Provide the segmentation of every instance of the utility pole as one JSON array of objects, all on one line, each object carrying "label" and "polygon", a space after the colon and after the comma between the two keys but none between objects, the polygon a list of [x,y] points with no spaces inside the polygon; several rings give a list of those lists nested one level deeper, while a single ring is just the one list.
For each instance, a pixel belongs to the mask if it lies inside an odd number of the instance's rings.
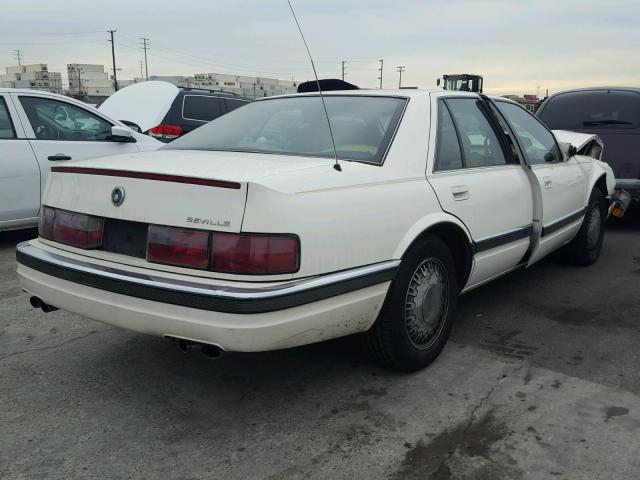
[{"label": "utility pole", "polygon": [[112,54],[113,69],[114,89],[116,91],[118,91],[117,75],[116,66],[115,53],[114,38],[114,34],[117,30],[112,29],[107,32],[110,33],[110,38]]},{"label": "utility pole", "polygon": [[399,82],[398,87],[399,89],[401,88],[402,76],[403,71],[407,68],[404,66],[397,66],[397,70],[399,73]]},{"label": "utility pole", "polygon": [[144,73],[143,69],[144,61],[142,60],[140,60],[140,67],[141,77],[139,78],[143,78],[144,77]]},{"label": "utility pole", "polygon": [[379,77],[377,78],[380,80],[380,84],[379,88],[382,89],[383,73],[383,59],[381,59],[379,60],[380,64],[380,68],[378,69],[380,73]]},{"label": "utility pole", "polygon": [[78,95],[81,96],[83,92],[82,91],[82,80],[81,75],[82,71],[78,64],[77,68],[78,80]]},{"label": "utility pole", "polygon": [[342,63],[342,78],[343,82],[345,78],[345,72],[346,68],[345,65],[347,62],[348,61],[344,60],[340,63]]},{"label": "utility pole", "polygon": [[18,66],[21,66],[21,59],[23,52],[22,50],[16,49],[17,50],[13,50],[14,54],[14,58],[15,56],[17,58]]},{"label": "utility pole", "polygon": [[143,37],[139,39],[143,41],[142,42],[144,53],[145,73],[145,78],[147,81],[149,80],[148,71],[147,55],[147,51],[149,48],[149,43],[148,45],[149,38],[148,38]]}]

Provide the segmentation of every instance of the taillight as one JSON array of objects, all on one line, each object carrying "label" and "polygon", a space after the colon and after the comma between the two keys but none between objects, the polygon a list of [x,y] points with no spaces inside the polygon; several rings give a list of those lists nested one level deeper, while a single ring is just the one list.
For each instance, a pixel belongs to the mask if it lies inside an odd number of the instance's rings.
[{"label": "taillight", "polygon": [[47,239],[51,240],[53,235],[53,228],[55,209],[43,205],[40,217],[39,226],[39,236]]},{"label": "taillight", "polygon": [[289,235],[235,234],[213,232],[151,225],[148,230],[147,259],[150,262],[200,269],[208,269],[216,272],[238,274],[280,274],[297,272],[299,265],[299,243],[297,237]]},{"label": "taillight", "polygon": [[[44,237],[62,243],[72,246],[85,249],[91,249],[100,247],[102,243],[103,219],[95,216],[56,209],[49,209],[51,213],[43,211],[42,231],[45,233]],[[53,216],[53,224],[50,237],[46,236],[49,223],[48,223],[50,216]]]},{"label": "taillight", "polygon": [[169,227],[165,227],[150,225],[148,231],[147,260],[150,262],[160,263],[191,268],[206,269],[209,264],[209,232]]},{"label": "taillight", "polygon": [[149,130],[149,135],[160,140],[169,141],[177,138],[183,134],[183,130],[182,127],[175,125],[159,125]]},{"label": "taillight", "polygon": [[292,273],[298,270],[299,262],[299,253],[298,240],[295,236],[281,235],[258,235],[219,233],[213,232],[212,237],[211,260],[210,269],[217,272],[241,274],[277,274]]}]

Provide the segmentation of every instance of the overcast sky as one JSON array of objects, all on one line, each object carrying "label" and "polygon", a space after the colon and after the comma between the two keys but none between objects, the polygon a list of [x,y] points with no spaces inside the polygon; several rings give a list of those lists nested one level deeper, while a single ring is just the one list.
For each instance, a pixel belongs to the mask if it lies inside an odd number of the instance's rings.
[{"label": "overcast sky", "polygon": [[[407,66],[402,78],[405,86],[431,87],[442,73],[478,73],[484,75],[486,92],[502,94],[544,93],[547,88],[552,92],[568,88],[598,85],[640,85],[640,11],[637,0],[537,0],[533,1],[473,0],[402,1],[384,0],[292,0],[322,77],[340,78],[341,59],[347,61],[346,79],[362,86],[378,86],[378,59],[384,59],[383,83],[388,89],[398,85],[397,65]],[[149,74],[178,75],[212,72],[267,76],[300,80],[311,79],[312,72],[285,0],[223,1],[114,0],[95,2],[84,0],[21,0],[2,2],[0,21],[0,69],[17,63],[11,50],[22,49],[25,63],[47,63],[50,70],[66,72],[67,62],[111,64],[111,52],[106,30],[115,28],[117,67],[121,78],[140,76],[141,51],[137,37],[150,37]]]}]

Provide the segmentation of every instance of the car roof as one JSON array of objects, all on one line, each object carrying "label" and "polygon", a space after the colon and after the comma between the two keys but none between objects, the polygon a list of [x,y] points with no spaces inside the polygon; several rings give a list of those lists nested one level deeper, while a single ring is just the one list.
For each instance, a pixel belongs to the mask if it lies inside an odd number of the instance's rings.
[{"label": "car roof", "polygon": [[67,99],[71,97],[69,97],[59,94],[43,90],[33,89],[22,89],[2,87],[0,89],[0,93],[13,93],[34,94],[38,94],[54,96]]},{"label": "car roof", "polygon": [[628,91],[638,93],[640,93],[640,87],[632,87],[610,86],[598,86],[596,87],[588,87],[572,89],[559,92],[556,92],[548,97],[551,98],[560,95],[571,93],[585,92],[592,91]]},{"label": "car roof", "polygon": [[231,99],[248,100],[252,100],[251,98],[237,94],[237,93],[220,90],[210,89],[195,87],[177,87],[181,92],[186,94],[190,93],[208,96],[218,96]]},{"label": "car roof", "polygon": [[[481,95],[476,92],[452,91],[439,88],[430,88],[428,89],[369,89],[347,90],[325,91],[322,93],[326,96],[342,95],[347,96],[391,96],[409,98],[416,98],[434,95],[441,97],[453,96],[460,97],[464,96],[475,97]],[[256,101],[263,101],[268,99],[294,97],[307,96],[319,96],[319,92],[309,92],[305,93],[298,93],[258,98]],[[493,95],[487,95],[490,99],[518,104],[512,100],[504,97]]]},{"label": "car roof", "polygon": [[[333,96],[337,95],[344,96],[386,96],[407,97],[407,98],[427,96],[436,92],[441,92],[444,90],[438,89],[395,89],[391,90],[381,89],[359,89],[355,90],[331,90],[321,92],[325,96]],[[300,97],[303,96],[320,96],[319,92],[308,92],[304,93],[296,93],[258,98],[256,101],[262,101],[275,98]]]}]

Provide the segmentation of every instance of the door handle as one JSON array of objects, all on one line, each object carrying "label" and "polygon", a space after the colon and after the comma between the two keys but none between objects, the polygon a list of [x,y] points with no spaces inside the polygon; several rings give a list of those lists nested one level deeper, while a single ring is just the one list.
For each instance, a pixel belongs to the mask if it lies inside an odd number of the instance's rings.
[{"label": "door handle", "polygon": [[458,185],[460,186],[455,186],[451,187],[451,191],[453,196],[454,201],[461,201],[469,199],[469,191],[467,186],[465,185]]},{"label": "door handle", "polygon": [[48,160],[51,161],[63,161],[70,160],[73,158],[72,157],[67,155],[58,153],[58,154],[53,155],[48,157]]},{"label": "door handle", "polygon": [[552,188],[552,181],[551,177],[547,176],[542,178],[545,187],[543,188],[548,189]]}]

